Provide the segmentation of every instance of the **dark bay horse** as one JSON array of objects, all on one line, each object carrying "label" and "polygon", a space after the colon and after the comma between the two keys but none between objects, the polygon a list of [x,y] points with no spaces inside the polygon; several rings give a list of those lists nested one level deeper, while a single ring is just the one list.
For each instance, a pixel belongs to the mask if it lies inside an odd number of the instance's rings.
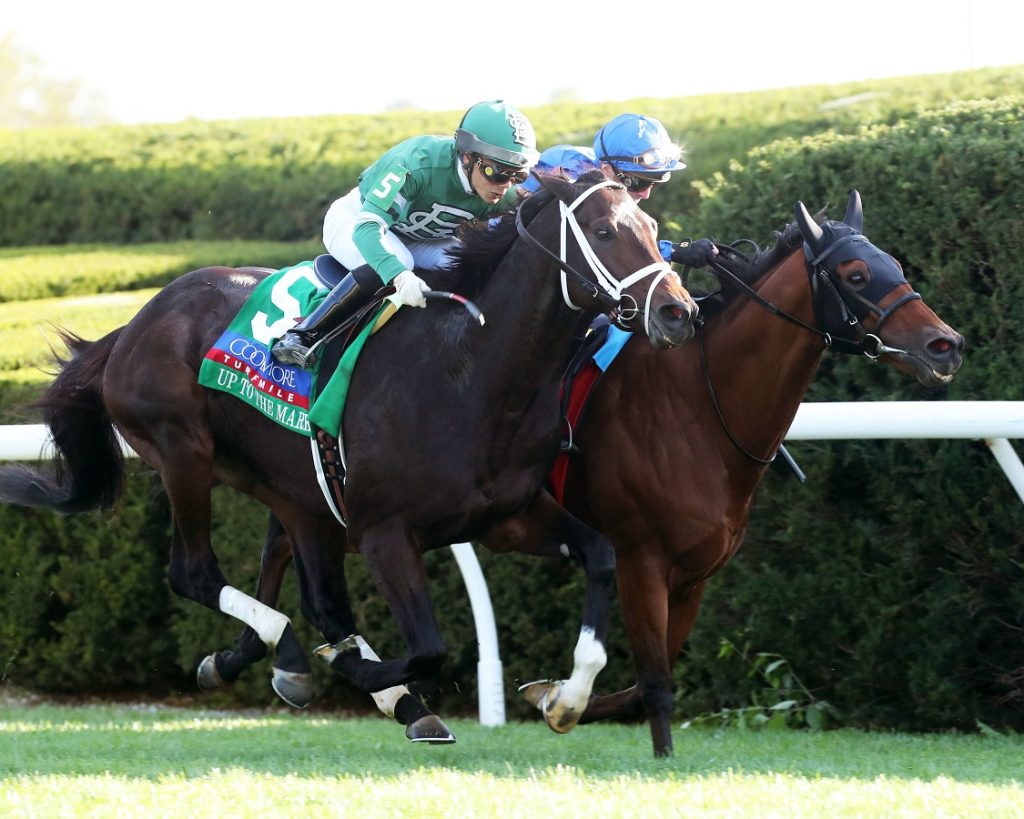
[{"label": "dark bay horse", "polygon": [[[795,207],[796,221],[783,231],[774,247],[747,262],[721,247],[723,300],[719,309],[702,304],[703,327],[696,342],[656,358],[633,340],[612,363],[596,390],[584,424],[575,432],[581,455],[570,466],[564,503],[571,512],[609,538],[615,546],[619,600],[636,667],[637,683],[628,690],[592,699],[580,723],[647,713],[656,756],[672,753],[673,668],[695,622],[706,582],[733,557],[745,533],[756,489],[784,439],[826,348],[879,359],[931,386],[949,383],[962,362],[963,338],[940,319],[909,286],[897,261],[863,236],[861,200],[854,191],[843,221],[815,222],[800,202]],[[528,693],[537,705],[544,706],[544,685]]]},{"label": "dark bay horse", "polygon": [[[376,692],[437,677],[445,653],[427,587],[421,551],[475,538],[506,545],[528,539],[539,553],[553,553],[568,540],[589,577],[582,638],[591,665],[602,666],[614,556],[609,542],[584,528],[540,490],[559,440],[559,381],[581,323],[614,306],[621,319],[650,339],[652,347],[668,348],[692,338],[696,306],[657,250],[655,225],[621,188],[597,175],[575,181],[545,177],[541,191],[524,201],[515,216],[467,232],[463,264],[451,277],[425,275],[475,300],[488,319],[483,327],[453,309],[403,310],[367,343],[353,377],[342,431],[347,461],[345,538],[318,488],[307,437],[285,430],[236,398],[198,386],[197,374],[203,358],[267,271],[208,267],[182,276],[159,292],[130,323],[93,343],[67,335],[71,354],[39,402],[60,457],[53,476],[20,466],[0,469],[0,501],[70,513],[111,504],[119,493],[124,470],[117,432],[161,478],[173,512],[173,531],[168,578],[175,593],[241,619],[275,652],[273,685],[282,698],[301,706],[313,695],[308,662],[287,617],[230,585],[219,567],[210,541],[211,487],[219,481],[250,494],[270,508],[292,543],[304,614],[328,640],[318,653],[362,690]],[[362,553],[406,640],[408,655],[380,662],[357,634],[346,592],[342,557],[345,550]],[[446,727],[406,696],[391,702],[411,739],[452,741]],[[581,713],[591,689],[586,686],[574,708]]]},{"label": "dark bay horse", "polygon": [[[661,355],[632,339],[599,382],[584,423],[573,435],[580,450],[569,470],[564,503],[569,510],[614,543],[619,599],[637,670],[638,683],[624,692],[593,697],[579,722],[647,714],[656,756],[672,753],[673,669],[697,615],[706,581],[729,561],[743,539],[756,490],[785,436],[826,349],[861,355],[888,363],[929,386],[948,383],[961,364],[962,337],[941,321],[909,286],[897,261],[864,238],[860,196],[852,193],[843,222],[827,221],[819,226],[798,202],[795,221],[780,234],[775,247],[749,260],[721,247],[723,293],[719,304],[701,308],[705,318],[699,341]],[[272,522],[260,577],[261,591],[272,603],[288,563],[289,543]],[[524,694],[542,710],[553,728],[561,729],[548,712],[563,690],[562,683],[548,681],[524,686]],[[244,634],[232,656],[238,663],[244,651]]]}]

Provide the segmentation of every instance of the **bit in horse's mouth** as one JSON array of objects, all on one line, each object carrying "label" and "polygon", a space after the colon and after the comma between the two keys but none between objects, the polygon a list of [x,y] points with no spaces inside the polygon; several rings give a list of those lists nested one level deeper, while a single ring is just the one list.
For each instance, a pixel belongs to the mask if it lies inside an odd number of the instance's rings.
[{"label": "bit in horse's mouth", "polygon": [[893,358],[917,365],[919,365],[922,370],[926,370],[935,381],[942,384],[949,384],[954,378],[956,372],[943,374],[929,365],[921,356],[908,352],[904,352],[901,354],[894,355]]}]

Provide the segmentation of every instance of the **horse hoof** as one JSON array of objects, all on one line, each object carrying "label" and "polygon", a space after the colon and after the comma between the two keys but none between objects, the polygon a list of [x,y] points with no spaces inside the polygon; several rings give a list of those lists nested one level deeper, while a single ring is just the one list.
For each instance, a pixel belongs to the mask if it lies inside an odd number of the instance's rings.
[{"label": "horse hoof", "polygon": [[271,683],[273,690],[284,702],[293,707],[301,709],[309,705],[314,696],[312,674],[308,673],[287,672],[274,667]]},{"label": "horse hoof", "polygon": [[556,712],[553,710],[545,709],[544,716],[548,727],[556,733],[563,734],[570,732],[578,723],[582,714],[572,709],[562,709]]},{"label": "horse hoof", "polygon": [[209,655],[202,660],[197,669],[196,679],[199,690],[213,690],[224,686],[225,682],[217,669],[214,655]]},{"label": "horse hoof", "polygon": [[446,725],[435,715],[431,714],[420,718],[407,726],[406,731],[407,738],[413,742],[422,742],[430,744],[454,744],[457,740]]},{"label": "horse hoof", "polygon": [[561,690],[561,682],[551,680],[542,680],[525,684],[519,687],[518,692],[523,695],[525,699],[541,711],[548,726],[552,731],[561,734],[568,733],[578,724],[581,714],[573,709],[559,706]]},{"label": "horse hoof", "polygon": [[517,690],[530,704],[544,712],[544,703],[549,693],[555,687],[555,682],[550,680],[538,680],[521,685]]}]

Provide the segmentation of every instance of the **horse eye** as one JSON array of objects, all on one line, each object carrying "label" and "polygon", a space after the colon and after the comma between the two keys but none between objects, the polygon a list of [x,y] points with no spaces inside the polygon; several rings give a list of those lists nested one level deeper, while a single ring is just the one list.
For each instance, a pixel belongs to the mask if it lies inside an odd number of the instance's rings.
[{"label": "horse eye", "polygon": [[848,283],[852,285],[861,285],[867,282],[867,278],[863,272],[853,272],[850,276]]},{"label": "horse eye", "polygon": [[612,239],[613,233],[610,228],[606,227],[600,227],[595,230],[595,236],[599,239],[603,240],[607,240]]}]

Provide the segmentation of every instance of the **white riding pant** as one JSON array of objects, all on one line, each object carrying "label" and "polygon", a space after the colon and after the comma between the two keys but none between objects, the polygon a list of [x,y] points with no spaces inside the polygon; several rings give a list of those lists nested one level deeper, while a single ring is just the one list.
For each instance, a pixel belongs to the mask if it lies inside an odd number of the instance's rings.
[{"label": "white riding pant", "polygon": [[[323,241],[328,252],[349,270],[367,263],[352,239],[355,228],[361,221],[361,196],[357,187],[333,202],[324,218]],[[460,244],[455,237],[428,241],[405,239],[391,229],[383,230],[382,241],[385,248],[399,259],[407,269],[433,270],[449,267],[452,261],[448,251]]]}]

